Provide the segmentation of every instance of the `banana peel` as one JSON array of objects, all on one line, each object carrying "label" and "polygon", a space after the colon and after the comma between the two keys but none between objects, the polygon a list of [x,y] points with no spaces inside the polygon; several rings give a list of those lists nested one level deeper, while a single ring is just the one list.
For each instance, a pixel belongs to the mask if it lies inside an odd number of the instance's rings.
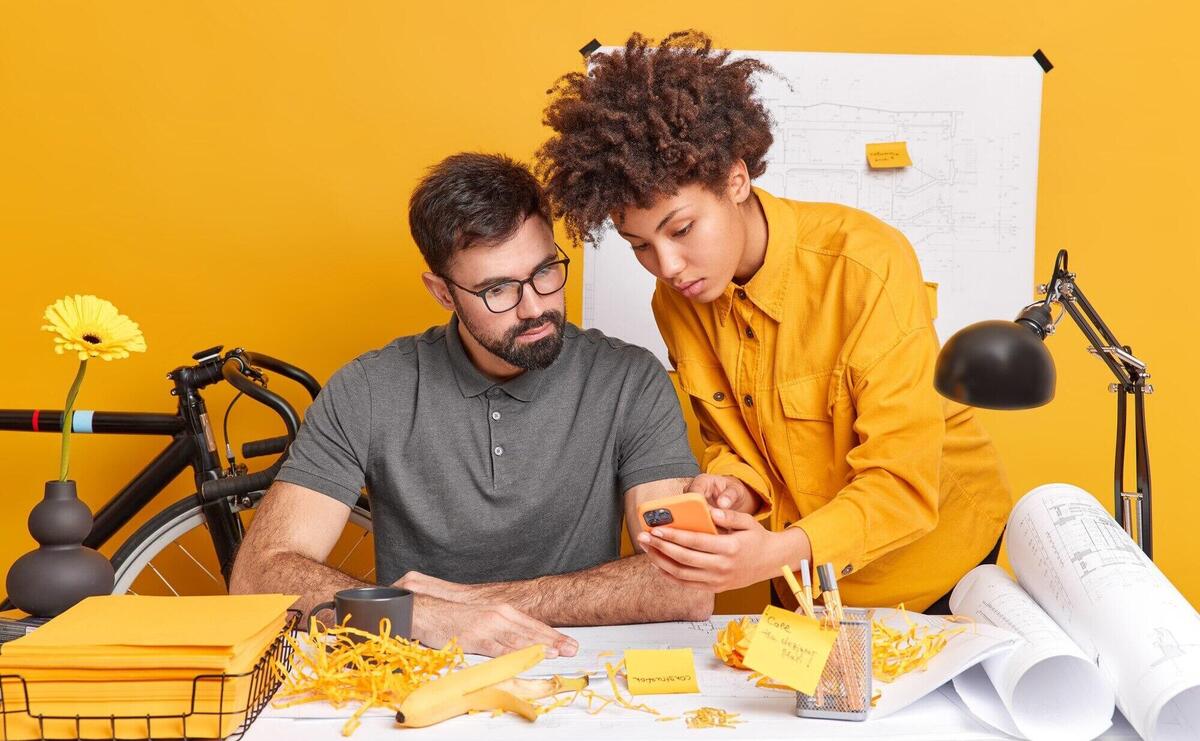
[{"label": "banana peel", "polygon": [[426,727],[460,715],[481,711],[508,711],[532,721],[537,718],[539,711],[533,700],[551,696],[560,692],[582,689],[587,683],[587,678],[519,679],[517,675],[530,669],[545,659],[545,647],[538,644],[445,675],[416,689],[402,702],[396,715],[397,723],[407,727]]},{"label": "banana peel", "polygon": [[523,700],[531,701],[550,697],[565,692],[572,692],[581,690],[588,686],[589,680],[588,676],[569,677],[556,676],[546,679],[523,679],[518,677],[507,680],[494,685],[495,689],[508,692]]}]

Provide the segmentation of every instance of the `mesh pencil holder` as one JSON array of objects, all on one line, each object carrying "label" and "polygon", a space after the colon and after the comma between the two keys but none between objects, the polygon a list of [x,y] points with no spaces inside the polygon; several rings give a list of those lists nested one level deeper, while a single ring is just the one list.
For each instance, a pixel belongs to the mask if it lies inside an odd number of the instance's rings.
[{"label": "mesh pencil holder", "polygon": [[[796,693],[796,715],[806,718],[860,721],[866,720],[870,709],[872,694],[872,639],[871,610],[844,607],[841,628],[814,694]],[[824,608],[818,607],[815,612],[818,619],[824,619]]]}]

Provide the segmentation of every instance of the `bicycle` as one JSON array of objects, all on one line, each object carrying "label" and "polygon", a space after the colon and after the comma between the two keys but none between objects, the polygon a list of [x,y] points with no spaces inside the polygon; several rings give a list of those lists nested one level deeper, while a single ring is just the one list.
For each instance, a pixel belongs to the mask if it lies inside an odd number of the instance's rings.
[{"label": "bicycle", "polygon": [[[314,400],[322,387],[311,374],[282,360],[237,348],[222,355],[220,345],[193,354],[194,365],[179,367],[167,374],[177,405],[176,414],[75,410],[72,414],[72,433],[171,436],[171,442],[95,513],[93,527],[83,545],[99,549],[189,466],[193,472],[197,492],[162,509],[125,540],[111,558],[116,575],[113,594],[144,593],[145,587],[160,581],[174,595],[182,594],[165,574],[178,563],[201,571],[221,590],[227,590],[229,575],[249,517],[282,465],[300,423],[300,416],[284,397],[267,388],[269,370],[300,384]],[[287,435],[248,442],[241,447],[243,459],[279,454],[273,464],[255,473],[236,461],[228,437],[229,410],[243,394],[273,410],[284,423]],[[0,430],[55,433],[63,431],[63,410],[0,410]],[[225,412],[226,463],[222,463],[201,390],[225,380],[238,392]],[[372,533],[369,502],[363,495],[353,508],[340,544],[350,547],[335,566],[341,570]],[[353,574],[369,582],[374,566],[369,571]],[[179,587],[190,592],[183,581],[176,579]],[[12,607],[5,598],[0,610]]]}]

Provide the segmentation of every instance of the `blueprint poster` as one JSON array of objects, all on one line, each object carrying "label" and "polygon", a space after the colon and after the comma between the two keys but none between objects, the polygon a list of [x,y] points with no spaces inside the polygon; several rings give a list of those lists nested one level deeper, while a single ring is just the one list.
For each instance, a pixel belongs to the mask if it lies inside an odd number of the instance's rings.
[{"label": "blueprint poster", "polygon": [[[1035,297],[1034,248],[1039,129],[1043,70],[1032,57],[1000,57],[773,52],[741,52],[770,64],[780,76],[759,75],[757,88],[775,120],[775,142],[768,156],[768,171],[755,183],[776,195],[800,201],[838,202],[868,211],[903,232],[916,250],[926,281],[939,283],[936,328],[942,342],[965,325],[985,319],[1012,318]],[[584,247],[584,326],[648,347],[666,364],[666,352],[649,307],[655,279],[638,264],[625,240],[609,229],[598,244]],[[912,166],[872,171],[866,163],[867,143],[906,142]]]}]

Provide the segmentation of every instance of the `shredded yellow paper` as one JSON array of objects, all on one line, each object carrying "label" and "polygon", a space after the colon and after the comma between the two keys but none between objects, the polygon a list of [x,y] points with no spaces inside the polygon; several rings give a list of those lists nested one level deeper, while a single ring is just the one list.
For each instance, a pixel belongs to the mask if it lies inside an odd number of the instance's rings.
[{"label": "shredded yellow paper", "polygon": [[[616,664],[606,663],[605,670],[614,696],[608,697],[587,689],[581,691],[588,702],[588,713],[595,714],[611,703],[627,709],[648,713],[656,716],[660,713],[651,706],[644,704],[636,704],[632,701],[632,697],[626,697],[622,694],[616,678],[625,672],[624,659]],[[592,706],[594,701],[600,703],[593,711]]]},{"label": "shredded yellow paper", "polygon": [[744,721],[736,720],[738,713],[730,713],[718,708],[706,707],[685,712],[687,727],[691,729],[714,728],[734,728],[738,724],[744,723]]},{"label": "shredded yellow paper", "polygon": [[[967,628],[935,631],[924,625],[918,625],[908,618],[904,606],[900,604],[899,608],[908,623],[908,630],[894,629],[878,621],[872,622],[872,673],[879,681],[888,683],[911,671],[922,671],[937,654],[944,649],[950,639]],[[756,626],[748,616],[728,623],[717,635],[713,648],[715,656],[730,667],[746,670],[744,659]],[[751,672],[748,679],[760,687],[785,691],[793,691],[756,672]],[[972,624],[972,619],[959,616],[951,616],[948,620],[955,623]]]},{"label": "shredded yellow paper", "polygon": [[282,684],[272,706],[285,707],[311,702],[327,701],[337,709],[350,702],[361,703],[342,728],[343,736],[350,736],[360,725],[363,714],[370,708],[383,706],[396,710],[408,695],[418,687],[463,664],[463,652],[452,639],[443,649],[430,649],[417,642],[390,636],[390,622],[384,618],[378,636],[344,625],[327,628],[319,621],[312,619],[309,633],[303,637],[285,636],[293,651],[291,672],[278,660],[272,667]]},{"label": "shredded yellow paper", "polygon": [[[714,655],[724,663],[733,668],[745,670],[749,669],[743,662],[757,624],[752,622],[748,616],[735,621],[731,621],[717,633],[717,638],[713,645]],[[754,681],[756,686],[763,688],[791,692],[795,692],[792,688],[776,683],[760,673],[751,671],[747,681]]]},{"label": "shredded yellow paper", "polygon": [[718,633],[713,646],[714,653],[718,659],[727,665],[737,669],[748,669],[743,662],[745,654],[749,647],[750,641],[757,625],[751,621],[749,617],[744,617],[739,620],[731,621],[722,629]]},{"label": "shredded yellow paper", "polygon": [[[880,682],[889,683],[901,676],[913,671],[923,671],[929,662],[944,649],[950,638],[963,632],[966,628],[934,631],[927,626],[914,624],[901,604],[900,609],[908,624],[908,630],[894,629],[878,621],[872,621],[872,674]],[[953,622],[965,622],[961,618]]]}]

